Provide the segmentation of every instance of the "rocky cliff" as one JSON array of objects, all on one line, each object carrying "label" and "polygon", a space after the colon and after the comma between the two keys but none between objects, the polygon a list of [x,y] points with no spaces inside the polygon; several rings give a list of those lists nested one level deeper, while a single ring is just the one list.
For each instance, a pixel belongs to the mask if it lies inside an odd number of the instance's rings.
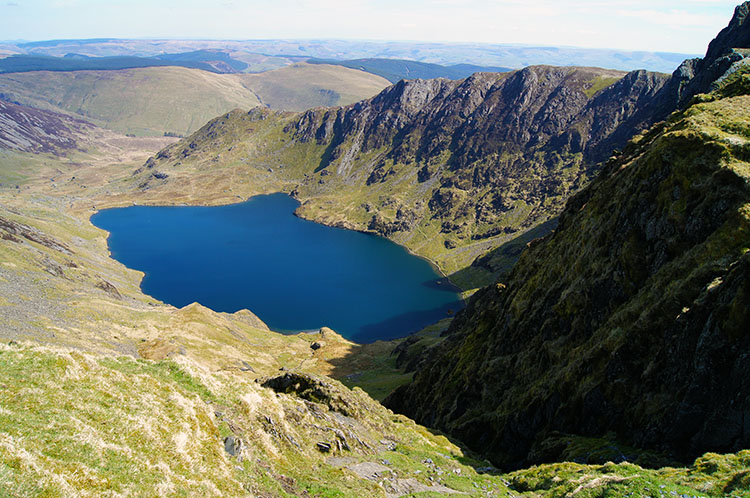
[{"label": "rocky cliff", "polygon": [[[328,147],[330,153],[317,169],[322,172],[353,177],[370,185],[394,181],[408,169],[414,187],[425,185],[426,212],[415,213],[417,219],[425,217],[441,220],[441,232],[462,239],[476,239],[528,227],[547,216],[586,176],[588,166],[610,152],[601,142],[618,142],[617,135],[630,136],[640,123],[627,122],[636,110],[649,104],[666,80],[663,76],[643,71],[623,75],[610,71],[582,68],[560,68],[540,66],[526,68],[508,75],[479,73],[461,82],[442,80],[400,82],[371,100],[347,108],[308,111],[285,129],[301,142],[313,140]],[[353,158],[374,151],[381,152],[368,164],[359,164]],[[552,205],[547,210],[541,205],[544,198]]]},{"label": "rocky cliff", "polygon": [[[506,468],[559,458],[571,443],[564,435],[606,437],[631,446],[655,450],[671,458],[687,460],[703,452],[750,447],[750,387],[745,380],[750,374],[750,185],[750,71],[736,48],[748,47],[748,2],[739,6],[729,27],[712,43],[704,60],[686,63],[697,71],[679,86],[676,72],[663,91],[683,88],[674,104],[694,98],[693,105],[633,139],[621,154],[609,160],[597,180],[569,200],[554,234],[530,244],[506,281],[480,290],[446,332],[444,342],[423,357],[413,382],[395,392],[385,403],[393,409],[454,435]],[[714,87],[714,93],[693,98],[697,92]],[[637,458],[637,453],[620,455],[621,460]]]}]

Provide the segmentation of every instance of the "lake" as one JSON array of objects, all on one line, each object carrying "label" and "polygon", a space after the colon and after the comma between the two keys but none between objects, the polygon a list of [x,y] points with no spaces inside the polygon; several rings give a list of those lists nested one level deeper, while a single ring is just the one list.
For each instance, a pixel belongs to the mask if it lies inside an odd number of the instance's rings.
[{"label": "lake", "polygon": [[405,336],[447,316],[464,306],[455,288],[425,260],[412,255],[402,247],[382,237],[322,225],[293,216],[299,202],[284,194],[256,196],[243,203],[212,207],[175,206],[171,207],[136,206],[103,210],[91,217],[92,223],[110,233],[108,244],[113,257],[127,266],[145,272],[141,286],[144,293],[178,307],[197,302],[216,311],[229,312],[247,308],[260,317],[273,331],[290,332],[330,327],[349,339],[362,343]]}]

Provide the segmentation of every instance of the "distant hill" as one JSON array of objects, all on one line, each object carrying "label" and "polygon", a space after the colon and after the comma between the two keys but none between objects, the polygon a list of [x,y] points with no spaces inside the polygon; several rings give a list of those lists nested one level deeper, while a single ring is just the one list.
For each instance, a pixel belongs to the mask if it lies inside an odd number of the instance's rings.
[{"label": "distant hill", "polygon": [[161,135],[167,131],[182,135],[200,127],[204,122],[229,109],[254,107],[261,103],[256,96],[230,75],[222,75],[180,67],[152,67],[111,71],[29,72],[0,75],[0,91],[6,99],[42,109],[80,116],[96,124],[122,133],[138,135]]},{"label": "distant hill", "polygon": [[314,64],[326,64],[339,65],[350,68],[357,69],[381,76],[394,84],[403,79],[431,79],[441,77],[454,80],[463,79],[477,72],[507,72],[512,69],[505,67],[480,66],[471,64],[459,64],[448,66],[402,59],[367,58],[363,59],[345,60],[341,61],[329,59],[311,59],[307,62]]},{"label": "distant hill", "polygon": [[154,57],[121,56],[103,57],[92,57],[84,54],[70,53],[62,57],[18,54],[0,60],[0,73],[28,72],[33,71],[71,71],[94,70],[114,70],[150,67],[175,66],[197,69],[218,73],[234,73],[241,72],[249,67],[247,63],[234,59],[225,52],[217,50],[198,50],[193,52],[165,54]]},{"label": "distant hill", "polygon": [[20,104],[81,117],[98,125],[122,133],[140,136],[158,136],[167,133],[178,135],[189,134],[216,116],[236,108],[247,109],[263,104],[274,109],[296,111],[323,105],[344,105],[372,96],[387,86],[388,81],[377,76],[338,66],[300,64],[256,75],[244,74],[221,74],[181,67],[154,67],[113,70],[85,71],[33,72],[0,74],[0,98]]},{"label": "distant hill", "polygon": [[389,85],[389,81],[379,76],[365,72],[335,65],[314,65],[301,63],[279,69],[258,74],[243,74],[233,75],[254,91],[264,105],[272,109],[299,110],[322,106],[347,105],[375,95]]},{"label": "distant hill", "polygon": [[8,73],[42,71],[71,71],[94,70],[114,70],[166,66],[179,66],[204,70],[214,72],[221,72],[211,65],[202,61],[180,60],[175,61],[163,59],[126,56],[106,57],[90,57],[72,53],[71,56],[57,57],[30,55],[14,55],[0,60],[0,73]]},{"label": "distant hill", "polygon": [[197,64],[210,67],[212,71],[223,73],[229,73],[242,72],[248,68],[248,64],[244,62],[234,59],[226,52],[219,50],[204,50],[206,49],[189,52],[159,55],[155,58],[177,65],[187,67],[191,64]]}]

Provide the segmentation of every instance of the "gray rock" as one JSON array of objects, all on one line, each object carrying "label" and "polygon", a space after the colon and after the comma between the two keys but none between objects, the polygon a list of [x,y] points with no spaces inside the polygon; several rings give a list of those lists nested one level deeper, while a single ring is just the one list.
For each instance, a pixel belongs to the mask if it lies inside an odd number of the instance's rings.
[{"label": "gray rock", "polygon": [[245,443],[239,438],[235,436],[228,436],[224,441],[224,449],[229,455],[238,457],[241,456],[245,446]]}]

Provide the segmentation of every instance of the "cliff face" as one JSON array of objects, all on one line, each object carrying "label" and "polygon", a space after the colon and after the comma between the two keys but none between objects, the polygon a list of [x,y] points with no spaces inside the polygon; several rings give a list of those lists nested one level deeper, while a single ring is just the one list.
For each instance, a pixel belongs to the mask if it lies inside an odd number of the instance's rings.
[{"label": "cliff face", "polygon": [[[750,353],[750,162],[750,71],[741,61],[734,63],[713,94],[635,138],[622,154],[610,160],[598,178],[569,201],[555,233],[528,246],[505,283],[490,286],[477,293],[447,331],[445,341],[422,358],[413,383],[398,390],[385,401],[389,407],[455,436],[504,467],[557,459],[566,449],[559,435],[608,436],[636,447],[654,449],[678,459],[689,459],[700,453],[750,447]],[[725,47],[748,47],[747,2],[738,8],[731,25],[712,43],[705,61],[690,63],[699,70],[683,88],[705,88]],[[724,55],[735,60],[737,50]],[[680,95],[685,100],[693,89]]]},{"label": "cliff face", "polygon": [[[621,79],[622,73],[595,69],[542,67],[527,68],[508,75],[479,73],[463,81],[432,80],[402,81],[370,100],[346,108],[310,110],[285,128],[300,142],[314,141],[328,148],[329,154],[317,169],[319,173],[350,177],[371,186],[395,180],[406,170],[410,171],[412,187],[427,201],[425,210],[415,213],[414,219],[440,219],[441,233],[460,239],[477,239],[525,228],[555,213],[569,194],[582,184],[594,160],[605,158],[613,144],[623,143],[643,122],[628,121],[639,108],[648,106],[666,81],[662,76],[642,71],[632,73]],[[359,163],[355,158],[374,151],[379,154],[367,164]]]},{"label": "cliff face", "polygon": [[686,105],[695,94],[709,92],[714,82],[727,72],[732,65],[747,55],[747,49],[750,45],[750,24],[748,24],[750,13],[750,3],[744,2],[735,9],[734,15],[729,25],[719,33],[709,45],[706,55],[703,59],[694,59],[686,61],[674,72],[670,86],[670,90],[676,98],[680,106]]}]

